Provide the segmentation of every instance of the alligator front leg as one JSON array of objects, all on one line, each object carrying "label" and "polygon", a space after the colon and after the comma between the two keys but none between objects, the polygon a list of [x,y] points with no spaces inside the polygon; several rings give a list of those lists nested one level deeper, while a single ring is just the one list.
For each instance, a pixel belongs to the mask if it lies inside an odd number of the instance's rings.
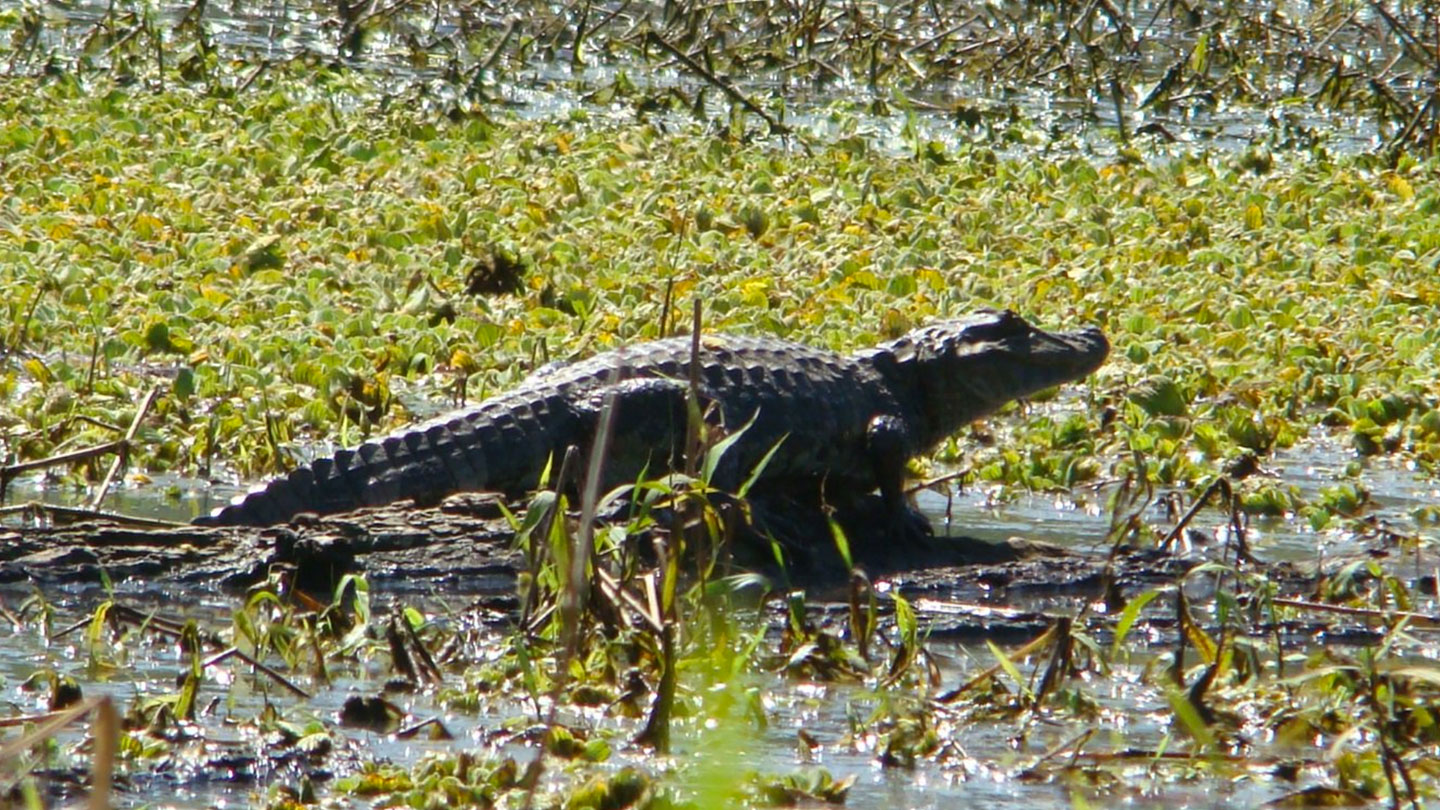
[{"label": "alligator front leg", "polygon": [[866,431],[866,447],[881,496],[886,518],[886,534],[896,542],[912,541],[918,536],[931,535],[929,523],[906,503],[904,492],[905,473],[908,460],[914,453],[913,435],[906,421],[901,417],[889,413],[872,417]]},{"label": "alligator front leg", "polygon": [[[687,401],[689,386],[681,381],[665,378],[632,378],[597,388],[574,406],[584,425],[591,446],[580,448],[589,456],[601,431],[609,430],[602,480],[617,483],[632,482],[644,472],[659,475],[670,469],[680,469],[688,428]],[[613,396],[614,412],[607,427],[604,416],[605,402]]]},{"label": "alligator front leg", "polygon": [[885,414],[873,417],[867,427],[866,440],[867,451],[886,508],[896,515],[905,508],[903,493],[904,474],[912,446],[909,429],[903,418],[893,415]]}]

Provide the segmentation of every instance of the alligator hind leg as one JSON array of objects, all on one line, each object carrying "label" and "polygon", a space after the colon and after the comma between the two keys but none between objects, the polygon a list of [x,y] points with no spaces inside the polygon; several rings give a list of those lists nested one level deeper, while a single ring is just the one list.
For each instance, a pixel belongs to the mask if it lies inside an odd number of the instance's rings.
[{"label": "alligator hind leg", "polygon": [[678,467],[683,455],[688,427],[688,385],[678,380],[663,378],[631,378],[598,389],[574,406],[586,429],[583,431],[590,443],[581,449],[587,456],[592,452],[598,432],[603,428],[605,402],[613,394],[615,409],[608,428],[609,435],[602,480],[617,483],[631,482],[645,472],[657,475]]}]

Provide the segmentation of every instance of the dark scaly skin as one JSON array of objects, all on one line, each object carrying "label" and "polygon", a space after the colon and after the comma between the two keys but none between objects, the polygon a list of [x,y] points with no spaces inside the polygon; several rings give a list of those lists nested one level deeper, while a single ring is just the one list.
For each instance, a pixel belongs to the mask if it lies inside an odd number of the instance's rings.
[{"label": "dark scaly skin", "polygon": [[[879,489],[888,504],[900,510],[904,467],[909,458],[929,452],[966,425],[1015,399],[1088,375],[1104,361],[1110,346],[1098,328],[1047,334],[1012,313],[983,310],[964,318],[932,324],[894,340],[849,356],[777,339],[719,335],[701,340],[700,394],[714,421],[730,432],[754,421],[727,454],[714,484],[733,489],[779,443],[757,486],[818,495],[833,503]],[[284,522],[300,512],[333,513],[408,499],[431,504],[456,491],[485,490],[516,496],[535,489],[545,467],[571,447],[590,448],[607,394],[616,393],[617,414],[604,468],[606,488],[634,481],[645,469],[657,474],[673,467],[684,442],[692,340],[684,337],[644,343],[535,373],[510,392],[305,466],[197,522],[210,525],[266,525]]]}]

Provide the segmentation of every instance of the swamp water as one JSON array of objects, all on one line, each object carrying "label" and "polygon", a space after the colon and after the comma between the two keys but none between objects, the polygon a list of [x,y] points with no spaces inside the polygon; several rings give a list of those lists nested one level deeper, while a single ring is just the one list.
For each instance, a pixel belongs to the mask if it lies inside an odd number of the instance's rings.
[{"label": "swamp water", "polygon": [[[785,124],[825,138],[859,135],[901,153],[924,143],[955,145],[989,139],[1022,118],[1054,136],[1069,132],[1083,149],[1110,156],[1131,134],[1155,134],[1178,147],[1235,151],[1270,140],[1289,149],[1323,141],[1345,153],[1377,149],[1406,122],[1376,122],[1373,110],[1422,103],[1432,94],[1404,34],[1386,31],[1387,13],[1306,3],[1236,3],[1206,21],[1199,10],[1146,0],[1108,8],[1096,34],[1095,5],[1072,21],[1073,8],[1041,9],[1018,3],[981,4],[973,13],[963,4],[858,3],[829,19],[825,31],[808,30],[769,4],[744,4],[707,23],[720,27],[715,54],[746,66],[744,75],[718,77],[768,107],[783,98]],[[269,0],[249,3],[156,3],[145,12],[156,27],[203,26],[207,47],[257,63],[311,60],[395,78],[397,87],[427,85],[425,100],[439,110],[478,89],[485,104],[528,119],[558,119],[577,113],[687,121],[696,113],[723,121],[734,98],[715,89],[716,81],[649,49],[635,47],[647,25],[683,34],[686,4],[614,1],[586,5],[583,15],[604,20],[578,45],[565,36],[566,18],[551,5],[437,3],[421,10],[403,2],[364,17],[364,33],[348,41],[341,33],[361,26],[336,14],[363,8],[305,0]],[[39,52],[84,53],[90,64],[104,67],[111,54],[95,44],[97,31],[116,24],[116,4],[102,0],[51,6],[36,37]],[[874,46],[875,36],[890,42],[915,41],[899,60],[908,70],[876,72]],[[1372,83],[1384,75],[1388,92],[1366,103],[1364,93],[1333,86],[1342,70],[1364,77],[1368,65]],[[520,44],[524,33],[494,42],[496,31],[524,32],[528,24],[547,33],[549,45]],[[978,75],[967,75],[965,64],[992,48],[1008,54]],[[1255,54],[1206,55],[1257,38],[1276,42]],[[1180,66],[1186,64],[1198,74],[1169,91]],[[753,47],[768,37],[786,58]],[[1245,61],[1245,72],[1226,73],[1225,63]],[[1337,110],[1308,101],[1335,98]],[[1036,48],[1059,32],[1059,46]],[[924,65],[931,55],[950,68]],[[851,15],[856,31],[842,24]]]},{"label": "swamp water", "polygon": [[[782,774],[823,768],[836,778],[855,778],[846,805],[853,808],[1070,807],[1072,784],[1023,776],[1053,749],[1089,732],[1094,750],[1158,752],[1171,743],[1165,695],[1139,677],[1154,656],[1143,647],[1102,681],[1093,672],[1085,676],[1098,718],[1041,723],[1018,738],[1013,721],[971,722],[941,706],[933,722],[963,725],[940,752],[905,767],[885,767],[869,717],[895,699],[861,686],[755,674],[725,688],[758,697],[766,720],[762,726],[730,716],[700,739],[678,730],[671,759],[634,759],[620,744],[636,735],[644,719],[621,721],[572,706],[560,710],[568,725],[615,738],[613,768],[634,764],[652,773],[679,766],[681,786],[736,778],[746,770]],[[348,727],[336,721],[348,697],[378,694],[388,676],[382,654],[346,665],[332,664],[330,684],[287,671],[312,696],[299,700],[267,677],[234,660],[207,670],[193,739],[120,786],[116,805],[171,807],[252,806],[277,785],[296,786],[304,769],[273,758],[273,734],[260,732],[253,722],[271,705],[296,728],[318,719],[335,747],[326,769],[341,773],[366,761],[412,764],[431,754],[473,749],[527,762],[536,755],[537,709],[524,701],[497,699],[476,713],[439,706],[432,690],[385,696],[406,713],[401,725],[436,719],[454,739],[432,740]],[[88,697],[107,693],[122,706],[173,693],[187,665],[171,640],[129,630],[117,647],[108,628],[93,647],[85,621],[107,596],[97,587],[47,591],[52,631],[85,622],[64,637],[47,640],[31,622],[0,622],[0,694],[16,714],[43,714],[46,691],[24,688],[34,674],[49,671],[77,679]],[[949,499],[926,491],[917,500],[939,528],[949,515],[958,532],[987,540],[1018,536],[1098,555],[1109,525],[1101,494],[1078,506],[1070,499],[1032,495],[992,504],[981,490],[970,489]],[[1133,807],[1254,807],[1296,786],[1267,776],[1275,764],[1300,753],[1254,739],[1246,758],[1261,765],[1176,780],[1174,766],[1157,768],[1143,755],[1124,769],[1128,783],[1107,793]],[[372,616],[383,616],[399,605],[418,609],[439,628],[466,628],[476,649],[502,643],[506,617],[467,608],[479,594],[420,587],[380,588],[370,594]],[[181,622],[194,620],[202,631],[227,631],[243,596],[204,589],[177,593],[117,582],[117,601],[146,614]],[[1253,550],[1264,560],[1303,560],[1355,552],[1358,539],[1336,531],[1313,533],[1294,518],[1256,521],[1247,528]],[[234,493],[184,480],[120,486],[107,509],[183,520]],[[1403,527],[1413,509],[1436,502],[1435,485],[1385,461],[1368,462],[1364,477],[1373,490],[1375,518]],[[1277,454],[1270,466],[1279,481],[1312,495],[1344,469],[1350,455],[1330,443],[1317,441]],[[929,645],[944,692],[994,664],[986,643],[946,641],[943,630]],[[1060,592],[1002,600],[997,609],[1072,615],[1091,597]],[[945,625],[951,605],[932,590],[916,602],[923,627]],[[16,487],[12,497],[64,502],[84,494],[37,487],[31,480]],[[0,605],[13,614],[30,595],[23,587],[0,591]],[[1226,525],[1218,510],[1206,509],[1194,524],[1203,533]],[[816,606],[827,623],[843,624],[843,611]],[[1218,542],[1190,550],[1201,559],[1219,556]],[[986,597],[966,592],[961,613],[973,611]],[[1163,633],[1151,637],[1157,653],[1174,640]],[[453,672],[442,687],[465,688]],[[54,767],[84,766],[59,758]],[[784,623],[779,613],[771,613],[771,627]],[[704,712],[704,695],[691,698]],[[1307,784],[1303,767],[1295,784]]]},{"label": "swamp water", "polygon": [[[959,736],[960,745],[936,758],[922,758],[912,767],[881,767],[877,736],[853,731],[880,703],[876,694],[862,687],[790,680],[777,676],[753,676],[745,686],[761,695],[768,720],[764,729],[743,722],[724,736],[710,732],[700,740],[677,734],[670,759],[617,754],[608,763],[616,768],[630,763],[655,773],[683,763],[682,787],[741,779],[746,771],[782,774],[822,767],[836,778],[855,778],[845,806],[853,808],[1070,807],[1069,790],[1063,785],[1028,782],[1019,776],[1054,747],[1083,734],[1089,723],[1035,729],[1019,742],[1010,723],[968,725]],[[522,764],[536,756],[536,746],[515,739],[518,730],[540,727],[533,708],[516,702],[481,715],[439,708],[427,694],[386,696],[407,713],[404,724],[436,719],[454,739],[433,741],[339,726],[337,720],[348,697],[376,694],[387,675],[379,665],[332,670],[329,686],[298,678],[312,696],[301,701],[239,663],[211,668],[201,692],[202,712],[190,729],[197,738],[175,744],[174,751],[134,768],[112,799],[116,807],[255,807],[276,786],[298,787],[304,769],[271,761],[273,733],[261,733],[251,724],[273,704],[288,722],[304,726],[313,718],[330,728],[334,751],[325,770],[344,770],[365,760],[409,766],[430,754],[453,755],[462,749],[513,757]],[[129,638],[120,671],[99,676],[83,629],[50,643],[27,629],[0,627],[0,695],[16,714],[43,714],[45,699],[21,686],[37,671],[50,670],[81,680],[86,696],[109,695],[122,710],[133,702],[173,694],[185,668],[170,641]],[[1257,805],[1280,792],[1268,779],[1176,782],[1139,759],[1134,765],[1127,807],[1224,807]],[[1105,712],[1117,723],[1095,740],[1096,748],[1156,750],[1170,731],[1148,712],[1164,706],[1164,696],[1135,683],[1135,672],[1121,669],[1102,691]],[[994,661],[983,644],[930,643],[945,686],[955,686]],[[223,596],[198,600],[188,592],[184,609],[174,607],[178,594],[155,601],[156,614],[213,629],[227,628],[231,617]],[[102,593],[52,594],[56,627],[87,619]],[[600,738],[614,733],[618,744],[634,736],[641,725],[578,715],[571,709],[561,719]],[[58,757],[31,770],[84,768],[85,762]],[[0,594],[0,604],[14,608],[18,594]],[[411,606],[438,600],[395,597]],[[145,597],[120,598],[145,610]],[[62,740],[78,740],[81,731],[72,729]],[[323,781],[316,780],[320,795],[330,794]]]}]

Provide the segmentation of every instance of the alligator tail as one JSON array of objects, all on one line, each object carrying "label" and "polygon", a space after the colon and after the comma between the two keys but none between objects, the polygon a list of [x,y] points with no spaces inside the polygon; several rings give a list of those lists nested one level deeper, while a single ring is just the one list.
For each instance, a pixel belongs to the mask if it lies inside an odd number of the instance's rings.
[{"label": "alligator tail", "polygon": [[315,461],[271,481],[224,508],[194,521],[198,525],[227,526],[241,525],[262,526],[286,522],[300,512],[328,514],[408,500],[432,505],[453,492],[490,489],[513,493],[535,486],[526,476],[543,468],[547,455],[569,435],[556,422],[550,403],[543,399],[528,406],[513,401],[485,403],[470,410],[454,413]]}]

